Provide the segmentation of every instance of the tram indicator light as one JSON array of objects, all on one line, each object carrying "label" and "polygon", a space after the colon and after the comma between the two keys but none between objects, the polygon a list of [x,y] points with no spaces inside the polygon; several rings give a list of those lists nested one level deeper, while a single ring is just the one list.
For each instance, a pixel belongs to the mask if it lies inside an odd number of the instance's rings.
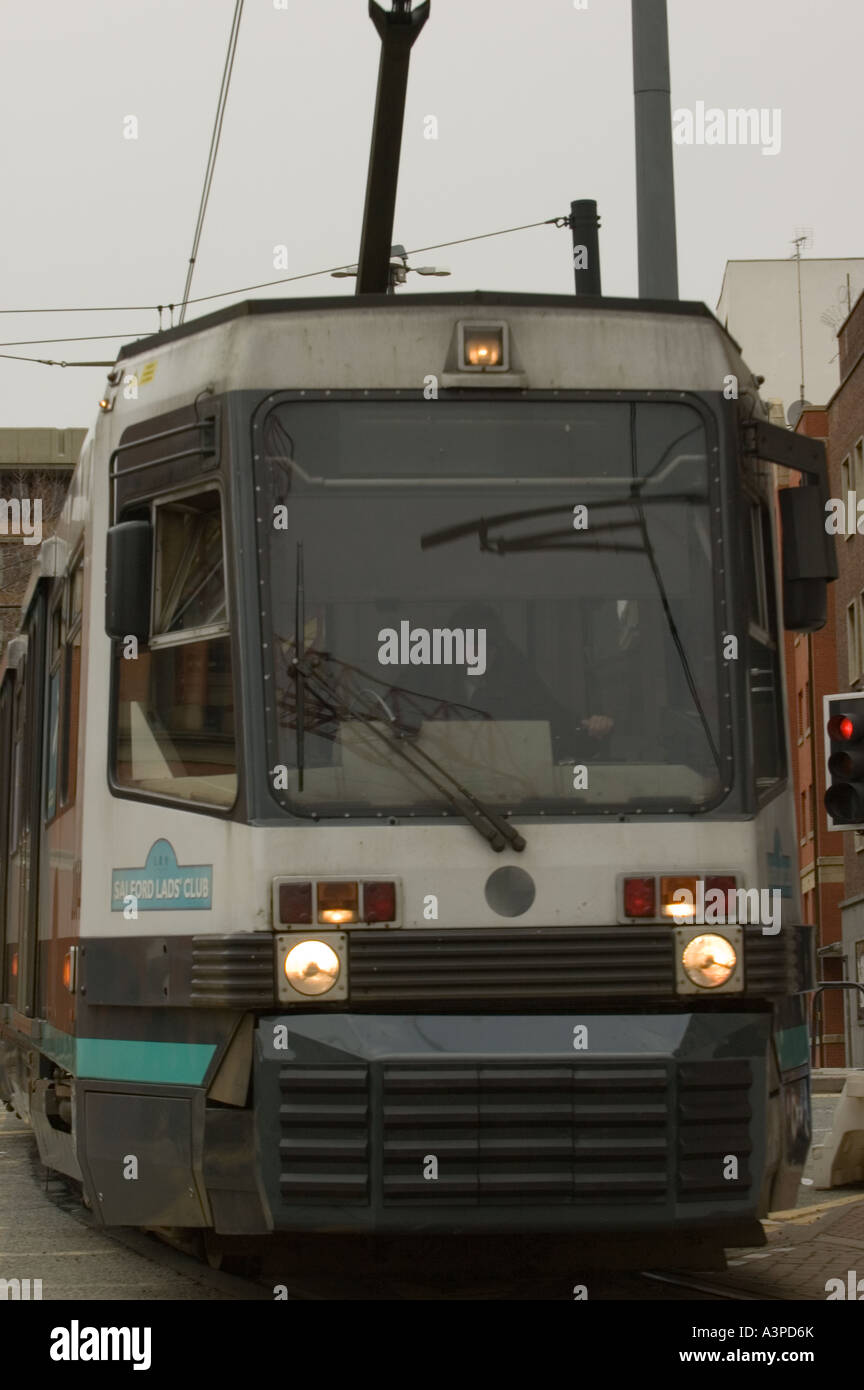
[{"label": "tram indicator light", "polygon": [[363,883],[363,920],[368,924],[387,922],[393,922],[397,917],[396,902],[396,887],[394,881],[374,881]]},{"label": "tram indicator light", "polygon": [[[729,893],[736,891],[737,881],[734,875],[714,875],[705,877],[705,895],[714,890],[724,893],[724,915],[728,915],[730,907],[729,900]],[[733,905],[737,900],[733,898]]]},{"label": "tram indicator light", "polygon": [[313,886],[311,881],[288,881],[279,883],[279,922],[285,925],[311,925],[313,920]]},{"label": "tram indicator light", "polygon": [[[730,895],[735,894],[740,878],[735,873],[706,874],[704,870],[687,873],[665,874],[658,872],[618,876],[618,920],[662,923],[674,926],[689,919],[698,905],[705,902],[705,896],[712,890],[723,895],[725,912],[730,912]],[[718,898],[712,898],[711,903],[719,907]],[[734,895],[731,900],[731,909],[735,907],[736,901]]]},{"label": "tram indicator light", "polygon": [[357,922],[358,918],[358,881],[335,882],[329,881],[323,882],[319,881],[317,886],[318,890],[318,922],[334,925]]},{"label": "tram indicator light", "polygon": [[824,799],[831,829],[864,829],[864,693],[853,692],[845,695],[828,695],[823,699],[826,749],[826,790]]},{"label": "tram indicator light", "polygon": [[[665,876],[661,878],[661,913],[663,917],[676,919],[691,917],[697,893],[697,876],[679,876]],[[675,898],[675,894],[682,889],[687,891],[690,899],[680,900]]]},{"label": "tram indicator light", "polygon": [[380,879],[358,875],[350,880],[324,878],[316,879],[279,875],[272,880],[272,920],[275,931],[300,931],[317,924],[333,927],[348,926],[361,927],[378,924],[394,927],[402,926],[399,878]]},{"label": "tram indicator light", "polygon": [[624,910],[626,916],[635,918],[644,917],[652,918],[656,916],[656,892],[655,877],[628,877],[624,879]]}]

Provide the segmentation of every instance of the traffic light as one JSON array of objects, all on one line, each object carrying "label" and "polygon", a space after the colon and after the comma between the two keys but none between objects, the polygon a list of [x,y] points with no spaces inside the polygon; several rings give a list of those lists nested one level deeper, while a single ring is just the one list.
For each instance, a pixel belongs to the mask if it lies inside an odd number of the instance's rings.
[{"label": "traffic light", "polygon": [[864,692],[823,697],[827,762],[825,805],[828,812],[830,829],[864,829]]}]

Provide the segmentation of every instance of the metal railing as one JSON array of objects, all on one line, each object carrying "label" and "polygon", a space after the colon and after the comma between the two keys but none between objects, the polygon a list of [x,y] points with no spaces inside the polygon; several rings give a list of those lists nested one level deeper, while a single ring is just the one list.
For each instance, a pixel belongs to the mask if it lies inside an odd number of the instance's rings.
[{"label": "metal railing", "polygon": [[822,1031],[824,1024],[824,1011],[821,997],[826,989],[846,989],[859,990],[864,998],[864,984],[852,981],[844,980],[838,981],[822,982],[814,989],[810,1012],[810,1021],[812,1065],[817,1066],[817,1048],[819,1059],[818,1065],[824,1066],[824,1055],[825,1043]]}]

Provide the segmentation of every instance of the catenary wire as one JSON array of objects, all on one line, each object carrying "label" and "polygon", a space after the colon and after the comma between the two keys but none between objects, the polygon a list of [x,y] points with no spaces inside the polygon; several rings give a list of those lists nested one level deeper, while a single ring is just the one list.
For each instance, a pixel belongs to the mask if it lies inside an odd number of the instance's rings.
[{"label": "catenary wire", "polygon": [[5,342],[0,342],[0,347],[49,344],[64,342],[102,341],[113,339],[125,339],[134,338],[141,329],[135,329],[128,332],[102,335],[91,335],[80,337],[59,338],[30,340],[21,340]]},{"label": "catenary wire", "polygon": [[[282,284],[319,277],[337,270],[350,268],[348,262],[336,266],[248,286],[238,287],[228,291],[188,299],[186,304],[197,304]],[[415,248],[407,252],[407,256],[548,225],[563,226],[568,219],[555,217],[530,223],[423,247]],[[173,310],[175,305],[152,305],[143,305],[74,307],[33,309],[2,309],[0,313],[37,313],[151,311]],[[0,353],[0,359],[32,362],[42,365],[66,367],[98,367],[115,365],[113,361],[71,362]],[[13,342],[0,344],[4,346],[80,341],[105,341],[115,337],[133,341],[141,330],[133,330],[126,334],[96,335],[86,338],[23,340],[18,344]]]},{"label": "catenary wire", "polygon": [[[176,308],[176,303],[150,304],[77,306],[30,308],[0,308],[0,314],[70,313],[146,311],[154,312]],[[305,273],[235,288],[222,292],[190,298],[187,303],[192,305],[272,286],[331,274],[336,270],[352,268],[353,262],[344,262],[336,265]],[[547,225],[561,226],[565,218],[550,218],[519,226],[471,236],[429,246],[415,248],[405,253],[409,256],[466,243]]]}]

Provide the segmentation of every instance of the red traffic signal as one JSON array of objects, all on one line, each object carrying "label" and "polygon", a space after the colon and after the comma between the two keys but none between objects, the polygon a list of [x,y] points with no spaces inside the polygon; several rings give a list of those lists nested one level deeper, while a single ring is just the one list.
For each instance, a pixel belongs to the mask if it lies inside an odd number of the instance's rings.
[{"label": "red traffic signal", "polygon": [[864,693],[854,692],[850,694],[824,697],[826,740],[826,782],[825,805],[830,819],[829,829],[864,829]]}]

